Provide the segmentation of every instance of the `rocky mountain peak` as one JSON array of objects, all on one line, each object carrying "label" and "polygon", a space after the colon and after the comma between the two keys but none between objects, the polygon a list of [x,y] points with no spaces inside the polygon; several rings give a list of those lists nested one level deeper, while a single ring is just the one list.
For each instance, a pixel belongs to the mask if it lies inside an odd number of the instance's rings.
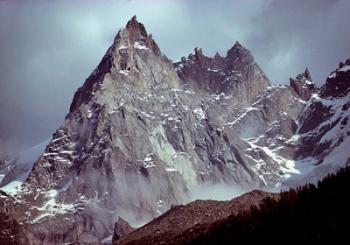
[{"label": "rocky mountain peak", "polygon": [[[125,42],[129,43],[133,44],[136,47],[140,47],[144,46],[148,48],[154,52],[155,54],[160,55],[161,53],[159,48],[157,44],[154,40],[151,34],[148,34],[146,29],[144,25],[141,23],[137,21],[137,18],[135,14],[128,22],[127,21],[126,27],[121,29],[118,33],[115,39],[115,43],[118,43],[119,40],[122,39],[122,44],[126,44]],[[124,39],[128,39],[128,42],[127,41],[127,40]]]},{"label": "rocky mountain peak", "polygon": [[312,84],[314,83],[312,79],[311,74],[308,68],[306,67],[304,72],[300,74],[299,73],[296,77],[296,80],[298,80],[305,83],[306,84]]},{"label": "rocky mountain peak", "polygon": [[223,57],[217,52],[214,57],[208,57],[204,55],[202,49],[195,48],[194,53],[178,62],[174,63],[175,68],[180,78],[188,85],[195,88],[201,88],[202,90],[220,94],[220,93],[231,94],[235,95],[237,105],[242,106],[249,105],[256,96],[270,85],[268,78],[254,61],[254,59],[249,50],[245,48],[237,41],[232,48],[227,52],[227,56]]},{"label": "rocky mountain peak", "polygon": [[239,41],[236,41],[235,43],[229,51],[232,50],[236,50],[245,49]]},{"label": "rocky mountain peak", "polygon": [[227,58],[240,58],[241,60],[245,60],[249,63],[253,62],[254,60],[254,59],[250,52],[247,48],[243,47],[241,43],[237,41],[236,42],[231,49],[228,50],[227,54]]},{"label": "rocky mountain peak", "polygon": [[168,69],[172,66],[170,62],[161,52],[157,44],[152,37],[152,35],[147,33],[147,31],[143,24],[138,22],[135,15],[128,21],[125,28],[120,29],[115,38],[113,43],[108,50],[97,67],[86,80],[82,87],[81,86],[75,94],[69,111],[72,112],[78,108],[81,104],[85,103],[93,98],[96,91],[102,84],[107,74],[109,74],[114,77],[117,76],[121,78],[117,81],[125,80],[129,80],[134,83],[135,81],[140,80],[140,74],[142,74],[142,69],[149,69],[148,65],[144,65],[148,56],[152,56],[152,59],[161,59],[166,66],[169,66]]},{"label": "rocky mountain peak", "polygon": [[201,64],[207,61],[208,61],[209,58],[204,55],[202,49],[197,47],[194,50],[194,54],[196,58],[197,61]]},{"label": "rocky mountain peak", "polygon": [[203,56],[203,52],[201,48],[196,47],[194,50],[195,51],[195,55],[198,57]]},{"label": "rocky mountain peak", "polygon": [[313,93],[315,93],[318,89],[312,79],[310,71],[309,71],[307,67],[304,72],[300,74],[297,75],[296,78],[290,78],[290,85],[299,96],[301,99],[305,100],[309,100]]},{"label": "rocky mountain peak", "polygon": [[307,66],[303,74],[306,79],[310,81],[312,81],[311,74],[308,68]]},{"label": "rocky mountain peak", "polygon": [[225,63],[226,69],[231,70],[239,70],[247,68],[250,65],[254,63],[254,58],[251,53],[250,50],[242,46],[242,44],[237,41],[236,42],[232,48],[228,50],[227,55],[225,58]]},{"label": "rocky mountain peak", "polygon": [[349,93],[350,91],[350,59],[348,59],[344,62],[340,62],[338,69],[337,69],[331,73],[329,77],[327,79],[325,84],[321,87],[321,91],[320,96],[325,98],[326,97],[333,97],[338,98],[343,97]]},{"label": "rocky mountain peak", "polygon": [[214,63],[215,62],[219,62],[223,60],[223,57],[217,52],[216,52],[213,58]]},{"label": "rocky mountain peak", "polygon": [[[312,150],[324,151],[326,142],[332,142],[325,132],[335,127],[339,144],[349,144],[347,121],[350,116],[345,111],[348,107],[346,99],[339,101],[326,100],[315,95],[308,104],[299,98],[308,99],[314,85],[308,70],[293,79],[291,86],[271,86],[268,78],[255,62],[251,53],[238,42],[222,58],[218,53],[213,57],[206,57],[198,47],[187,57],[173,64],[160,52],[158,47],[143,25],[134,16],[119,33],[97,67],[75,94],[70,111],[63,125],[56,131],[38,160],[30,166],[28,173],[16,190],[5,186],[4,190],[17,196],[16,202],[4,197],[9,205],[15,205],[12,215],[28,228],[25,235],[34,239],[33,244],[54,244],[96,242],[102,241],[112,233],[115,226],[116,239],[131,229],[123,219],[133,224],[139,223],[162,214],[173,205],[188,202],[191,188],[208,183],[223,183],[242,186],[247,188],[279,185],[303,168],[295,163],[296,147],[303,151],[300,157],[316,156]],[[335,73],[334,77],[329,78],[329,84],[343,84],[342,90],[349,87],[349,65],[345,63]],[[334,118],[334,125],[323,127],[330,117]],[[322,135],[317,133],[319,124],[322,129]],[[307,137],[318,134],[319,138]],[[326,86],[325,91],[334,91]],[[311,150],[307,150],[302,146],[308,146]],[[301,141],[303,137],[311,140]],[[328,151],[336,148],[334,144]],[[315,143],[321,142],[318,148]],[[341,152],[347,149],[338,148]]]}]

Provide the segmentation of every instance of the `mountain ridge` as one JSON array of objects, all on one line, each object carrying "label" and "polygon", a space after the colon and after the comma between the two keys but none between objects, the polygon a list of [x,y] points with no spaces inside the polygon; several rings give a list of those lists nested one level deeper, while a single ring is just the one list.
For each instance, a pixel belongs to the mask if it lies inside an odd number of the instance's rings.
[{"label": "mountain ridge", "polygon": [[[132,224],[148,221],[160,215],[173,206],[188,202],[191,188],[204,184],[219,183],[250,188],[258,188],[294,185],[314,174],[316,179],[346,164],[346,155],[338,153],[348,143],[348,101],[349,73],[345,65],[332,74],[320,91],[313,84],[308,70],[290,81],[290,85],[273,86],[255,61],[249,50],[237,42],[223,58],[217,54],[212,58],[204,55],[201,49],[196,48],[194,53],[174,64],[161,53],[158,46],[142,24],[134,17],[117,34],[115,40],[97,67],[76,92],[64,123],[53,135],[44,152],[34,164],[27,179],[11,194],[16,200],[1,196],[2,200],[15,207],[9,215],[26,227],[23,235],[31,238],[33,244],[57,244],[69,242],[99,242],[113,233],[115,221],[121,218]],[[333,145],[320,145],[322,137],[336,128],[336,133],[327,138],[339,142]],[[331,160],[334,156],[340,159],[334,166]],[[324,114],[319,114],[316,108],[323,108]],[[332,125],[324,127],[331,117]],[[317,149],[326,149],[322,156]],[[332,85],[334,80],[342,89]]]}]

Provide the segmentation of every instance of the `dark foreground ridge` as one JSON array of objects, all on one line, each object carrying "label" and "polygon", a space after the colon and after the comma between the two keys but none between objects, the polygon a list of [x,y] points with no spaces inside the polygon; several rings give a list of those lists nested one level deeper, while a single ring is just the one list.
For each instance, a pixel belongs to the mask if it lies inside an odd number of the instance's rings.
[{"label": "dark foreground ridge", "polygon": [[194,201],[186,205],[182,205],[174,207],[163,215],[141,228],[121,238],[117,242],[115,238],[115,244],[145,244],[151,244],[159,242],[166,244],[181,244],[190,238],[195,238],[197,235],[191,232],[197,227],[208,225],[216,221],[225,219],[231,215],[235,215],[242,211],[247,211],[252,206],[258,205],[263,200],[268,197],[272,199],[277,199],[280,194],[274,193],[269,193],[257,190],[255,190],[228,201],[200,200]]},{"label": "dark foreground ridge", "polygon": [[[232,210],[232,215],[225,218],[205,223],[198,223],[180,233],[176,230],[168,230],[158,225],[158,231],[154,226],[158,224],[172,223],[172,213],[177,213],[176,218],[191,219],[196,218],[192,216],[182,217],[177,208],[170,211],[151,223],[125,237],[118,244],[141,244],[145,245],[150,244],[230,244],[241,242],[258,241],[262,243],[274,241],[301,241],[348,240],[349,222],[350,213],[349,209],[350,201],[350,192],[348,187],[350,183],[350,167],[346,167],[335,174],[329,175],[316,185],[308,184],[279,194],[278,196],[265,193],[266,199],[256,205],[243,207],[236,211]],[[254,191],[231,201],[231,203],[236,203],[245,197],[253,196],[258,193]],[[192,203],[185,207],[181,207],[183,213],[192,209],[196,203]],[[203,216],[210,214],[214,207],[205,211]],[[145,231],[154,229],[156,233],[147,234]],[[225,202],[218,202],[216,207],[221,207]]]}]

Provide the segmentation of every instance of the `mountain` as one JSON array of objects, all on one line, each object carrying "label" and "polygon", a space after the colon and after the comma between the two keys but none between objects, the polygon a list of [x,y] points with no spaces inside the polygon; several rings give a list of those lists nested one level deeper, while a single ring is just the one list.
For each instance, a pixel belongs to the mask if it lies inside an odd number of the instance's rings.
[{"label": "mountain", "polygon": [[269,80],[259,66],[254,61],[254,59],[249,50],[245,48],[237,41],[232,48],[227,53],[226,57],[222,57],[217,53],[213,58],[205,56],[201,48],[195,48],[194,53],[189,55],[188,58],[182,58],[180,62],[174,62],[175,68],[184,84],[196,91],[200,91],[204,93],[232,96],[231,102],[231,106],[239,108],[244,108],[250,105],[261,92],[267,88],[270,84]]},{"label": "mountain", "polygon": [[346,164],[349,159],[345,149],[349,144],[348,122],[349,112],[349,77],[348,62],[331,74],[322,88],[317,88],[308,70],[289,81],[291,85],[273,86],[256,62],[250,52],[237,41],[224,57],[217,54],[213,57],[208,57],[198,48],[186,58],[174,63],[166,57],[142,24],[134,17],[117,34],[113,43],[96,68],[76,92],[64,123],[53,135],[43,153],[33,165],[26,163],[26,168],[7,176],[0,197],[4,210],[0,214],[13,219],[21,233],[32,244],[93,243],[105,241],[111,238],[116,220],[124,220],[134,226],[139,226],[162,214],[173,206],[189,202],[191,189],[206,184],[224,183],[229,186],[241,186],[248,189],[279,187],[284,188],[320,178]]},{"label": "mountain", "polygon": [[303,174],[296,178],[290,180],[298,183],[315,182],[329,173],[334,172],[340,167],[350,163],[350,156],[347,149],[350,147],[350,127],[348,121],[350,117],[350,58],[345,63],[346,65],[340,67],[331,73],[324,84],[320,89],[318,93],[314,94],[305,106],[298,118],[298,128],[295,135],[292,138],[290,142],[297,146],[295,153],[295,157],[299,170]]}]

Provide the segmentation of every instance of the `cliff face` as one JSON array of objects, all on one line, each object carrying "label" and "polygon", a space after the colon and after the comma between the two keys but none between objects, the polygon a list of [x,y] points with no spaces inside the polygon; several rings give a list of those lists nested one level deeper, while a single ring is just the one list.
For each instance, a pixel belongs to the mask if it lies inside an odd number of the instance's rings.
[{"label": "cliff face", "polygon": [[350,147],[350,126],[349,122],[350,114],[350,62],[348,58],[345,64],[341,65],[337,70],[333,71],[321,88],[319,94],[314,94],[306,105],[299,117],[299,125],[295,139],[298,146],[296,153],[296,159],[311,159],[318,168],[310,170],[306,177],[309,181],[317,178],[321,175],[323,176],[330,172],[333,172],[340,167],[350,163],[350,156],[347,149]]},{"label": "cliff face", "polygon": [[[97,67],[75,94],[70,109],[63,126],[54,133],[44,152],[33,166],[26,181],[13,193],[16,201],[8,200],[15,208],[11,215],[27,227],[25,234],[33,244],[61,244],[67,242],[98,242],[112,234],[115,221],[120,217],[134,224],[149,220],[163,213],[173,205],[189,202],[188,192],[192,187],[205,183],[224,183],[252,188],[272,187],[283,185],[290,177],[302,173],[298,159],[317,158],[318,153],[310,153],[305,149],[311,145],[295,136],[315,129],[307,122],[319,113],[311,110],[315,98],[310,95],[318,90],[310,85],[311,76],[308,71],[293,80],[290,86],[271,86],[267,77],[255,62],[250,52],[237,42],[228,52],[225,58],[217,54],[212,58],[205,56],[200,49],[195,49],[195,53],[173,64],[160,50],[158,46],[140,22],[134,17],[118,32],[113,43]],[[329,90],[326,84],[321,90],[321,97]],[[13,170],[11,176],[18,175]],[[331,115],[331,110],[324,110]]]},{"label": "cliff face", "polygon": [[205,56],[200,48],[196,48],[194,54],[190,54],[187,58],[182,58],[180,62],[173,63],[180,77],[186,85],[196,90],[198,90],[204,93],[215,94],[227,94],[232,96],[234,98],[230,101],[233,107],[242,108],[249,106],[261,92],[263,92],[270,84],[269,79],[255,62],[253,57],[248,49],[245,48],[238,42],[228,51],[226,57],[222,57],[217,53],[213,58]]},{"label": "cliff face", "polygon": [[305,72],[301,74],[298,75],[295,79],[291,78],[290,79],[290,85],[300,97],[304,100],[308,100],[311,98],[312,94],[317,92],[318,90],[316,86],[311,77],[311,75],[308,69],[306,68]]}]

